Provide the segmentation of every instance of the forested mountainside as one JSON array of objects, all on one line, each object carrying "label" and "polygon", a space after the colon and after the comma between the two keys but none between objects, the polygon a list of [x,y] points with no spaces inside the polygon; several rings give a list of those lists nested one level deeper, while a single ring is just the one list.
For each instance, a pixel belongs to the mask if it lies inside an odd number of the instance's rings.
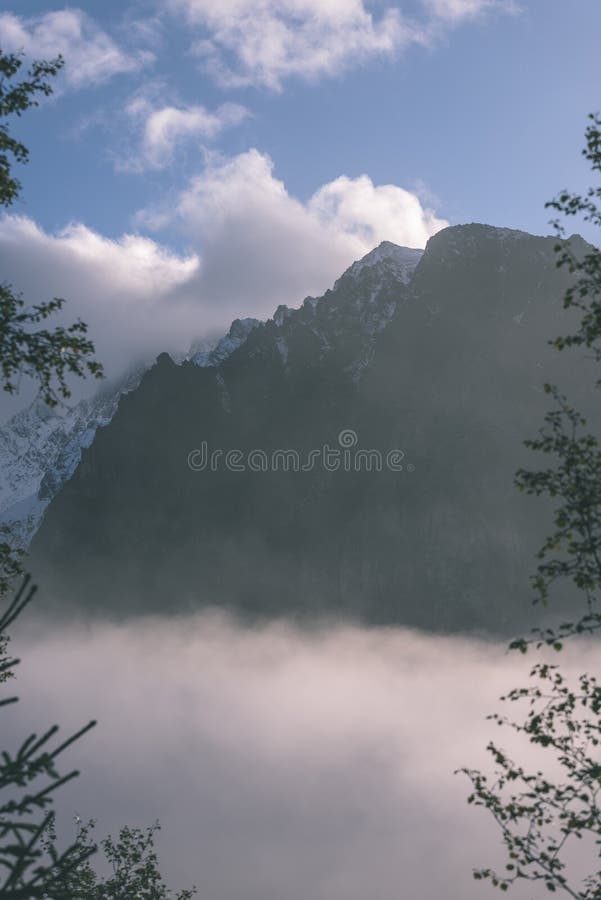
[{"label": "forested mountainside", "polygon": [[513,488],[513,473],[520,464],[539,464],[521,442],[535,433],[550,402],[542,383],[556,381],[585,412],[596,411],[588,362],[551,350],[546,341],[570,328],[562,302],[569,275],[555,266],[554,239],[480,225],[449,227],[430,240],[424,253],[386,243],[348,270],[322,298],[307,298],[297,311],[280,307],[272,320],[247,327],[239,344],[222,358],[177,364],[163,353],[135,390],[122,397],[110,424],[98,430],[75,471],[54,498],[32,543],[30,565],[49,605],[122,614],[219,606],[252,616],[351,617],[374,623],[397,623],[437,630],[504,630],[530,618],[528,577],[535,565],[533,555],[548,529],[548,509]]}]

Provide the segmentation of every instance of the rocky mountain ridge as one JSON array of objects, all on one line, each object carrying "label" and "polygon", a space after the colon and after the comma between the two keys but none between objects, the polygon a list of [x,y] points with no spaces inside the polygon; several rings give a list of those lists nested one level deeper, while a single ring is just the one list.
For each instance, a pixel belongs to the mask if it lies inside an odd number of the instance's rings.
[{"label": "rocky mountain ridge", "polygon": [[[7,528],[16,543],[26,548],[36,531],[51,500],[73,474],[81,459],[82,451],[91,445],[98,429],[110,423],[123,396],[137,387],[147,367],[139,366],[115,383],[103,387],[96,395],[73,406],[54,410],[37,401],[15,415],[0,430],[0,524]],[[396,308],[396,301],[389,296],[396,279],[407,283],[422,253],[384,242],[360,260],[354,263],[323,298],[306,298],[300,311],[280,305],[270,321],[281,334],[276,339],[276,346],[283,359],[287,359],[288,347],[285,335],[298,317],[314,322],[313,332],[324,353],[336,342],[335,331],[341,320],[355,320],[360,336],[357,358],[349,362],[359,373],[364,365],[373,335],[383,328]],[[185,359],[201,367],[217,367],[245,342],[255,328],[267,324],[253,318],[235,319],[226,335],[220,339],[205,339],[194,344]],[[335,301],[346,293],[350,294],[346,311],[341,315]]]},{"label": "rocky mountain ridge", "polygon": [[555,240],[476,224],[447,228],[431,238],[409,281],[383,261],[343,278],[318,301],[308,298],[298,310],[278,309],[274,318],[251,328],[245,340],[220,364],[201,368],[190,360],[178,365],[164,353],[132,392],[123,397],[110,424],[99,430],[73,475],[55,497],[31,546],[30,563],[50,606],[105,615],[184,611],[214,605],[248,617],[350,618],[378,624],[401,624],[430,630],[503,632],[530,625],[529,578],[550,521],[544,502],[520,495],[512,485],[516,468],[535,463],[522,441],[536,432],[551,401],[542,388],[545,380],[559,384],[594,427],[600,424],[594,365],[576,353],[556,353],[547,342],[574,327],[574,316],[562,306],[570,274],[556,267]]}]

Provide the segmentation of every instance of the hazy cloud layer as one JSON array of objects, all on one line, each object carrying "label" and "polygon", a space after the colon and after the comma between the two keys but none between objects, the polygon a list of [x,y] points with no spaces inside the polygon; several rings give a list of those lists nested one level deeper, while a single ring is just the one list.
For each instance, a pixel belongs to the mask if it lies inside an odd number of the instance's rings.
[{"label": "hazy cloud layer", "polygon": [[34,303],[57,295],[67,299],[63,321],[80,317],[87,322],[99,356],[112,376],[120,373],[128,364],[162,352],[186,352],[192,341],[212,331],[225,331],[233,318],[244,316],[269,317],[280,302],[297,306],[307,294],[322,294],[347,267],[384,239],[411,246],[423,246],[429,235],[448,224],[423,207],[417,197],[394,185],[375,186],[366,175],[356,179],[340,178],[320,188],[306,204],[291,196],[274,174],[270,157],[253,150],[228,160],[214,160],[178,197],[170,210],[148,210],[139,217],[141,224],[161,226],[168,222],[180,229],[190,249],[185,257],[172,253],[157,240],[130,234],[113,241],[76,222],[55,235],[46,233],[27,217],[6,216],[0,220],[0,260],[4,277]]},{"label": "hazy cloud layer", "polygon": [[400,6],[370,3],[361,0],[225,0],[217,4],[210,0],[164,0],[164,9],[183,16],[189,26],[198,30],[192,48],[206,69],[225,87],[238,87],[252,84],[280,91],[286,78],[297,75],[313,82],[324,76],[332,76],[374,57],[393,57],[410,45],[428,45],[439,36],[441,28],[452,26],[490,10],[513,11],[516,5],[510,0],[421,0],[422,13],[411,20],[403,15]]},{"label": "hazy cloud layer", "polygon": [[[280,623],[252,631],[208,615],[177,621],[137,621],[129,626],[41,627],[37,637],[17,634],[13,649],[24,657],[17,685],[22,699],[17,708],[3,710],[3,742],[58,721],[66,733],[95,716],[100,724],[63,762],[81,767],[82,779],[60,792],[61,814],[98,817],[100,834],[124,824],[147,824],[159,816],[165,828],[159,845],[163,868],[173,886],[197,883],[201,896],[217,900],[400,900],[459,900],[496,895],[493,890],[472,881],[471,867],[500,862],[500,839],[487,813],[466,807],[468,780],[452,773],[459,765],[488,766],[484,747],[491,736],[511,749],[510,735],[485,720],[503,689],[522,683],[531,661],[505,655],[503,646],[421,635],[396,629],[368,631],[344,626],[304,633]],[[599,667],[591,651],[578,654],[577,666]],[[531,891],[514,891],[515,898],[531,897]]]},{"label": "hazy cloud layer", "polygon": [[65,57],[66,63],[64,74],[66,82],[72,87],[78,88],[103,82],[117,74],[134,72],[152,60],[153,56],[148,51],[128,52],[123,49],[80,8],[66,8],[32,17],[21,17],[11,13],[0,13],[0,43],[4,51],[17,52],[24,51],[28,57],[49,59],[61,54]]}]

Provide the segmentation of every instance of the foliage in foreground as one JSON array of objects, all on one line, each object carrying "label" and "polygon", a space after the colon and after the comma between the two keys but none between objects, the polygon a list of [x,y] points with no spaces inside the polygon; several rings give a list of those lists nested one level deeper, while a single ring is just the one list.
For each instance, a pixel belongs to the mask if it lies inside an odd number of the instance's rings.
[{"label": "foliage in foreground", "polygon": [[[92,721],[65,741],[56,741],[58,727],[54,726],[39,736],[30,734],[13,754],[4,750],[0,755],[0,896],[5,900],[33,900],[51,895],[56,900],[71,900],[72,896],[64,887],[70,872],[82,866],[94,849],[76,842],[62,852],[46,846],[45,835],[53,825],[54,813],[51,807],[55,791],[78,775],[77,770],[61,775],[57,767],[58,757],[74,742],[96,724]],[[9,656],[7,630],[33,598],[35,591],[26,578],[21,587],[0,618],[0,682],[5,683],[11,678],[19,661]],[[0,707],[18,702],[15,696],[0,698]]]},{"label": "foliage in foreground", "polygon": [[[52,805],[56,790],[80,774],[75,769],[62,776],[58,767],[58,759],[71,745],[96,725],[91,722],[62,742],[57,740],[58,726],[53,726],[40,735],[30,734],[14,752],[2,751],[0,755],[0,897],[4,900],[171,900],[189,900],[196,892],[195,888],[184,890],[174,895],[162,878],[154,845],[155,834],[161,829],[158,821],[146,829],[124,826],[116,839],[108,836],[98,844],[91,837],[95,824],[93,820],[84,825],[77,819],[78,830],[75,840],[61,852],[57,848],[55,814]],[[26,578],[19,591],[0,617],[0,686],[11,680],[19,660],[9,656],[7,630],[33,599],[35,591]],[[98,874],[91,863],[91,858],[100,848],[112,873],[106,877]],[[0,707],[14,704],[18,699],[14,696],[0,697]]]},{"label": "foliage in foreground", "polygon": [[[78,831],[76,845],[81,851],[83,861],[68,873],[65,884],[69,896],[78,900],[114,900],[118,898],[131,898],[137,900],[170,900],[174,894],[165,884],[158,868],[158,859],[154,845],[155,834],[161,829],[158,821],[145,829],[125,826],[120,829],[117,840],[110,836],[100,841],[100,846],[110,874],[105,877],[99,876],[91,865],[89,855],[84,857],[87,849],[91,853],[99,849],[91,837],[96,824],[93,819],[84,824],[76,817]],[[196,888],[180,891],[174,895],[174,900],[190,900],[196,892]],[[46,835],[46,846],[51,853],[56,841],[54,830],[51,826]]]},{"label": "foliage in foreground", "polygon": [[[97,378],[104,376],[102,366],[94,357],[94,345],[87,337],[87,325],[79,320],[67,326],[39,327],[63,308],[65,300],[57,298],[28,307],[20,294],[9,284],[0,280],[0,387],[9,394],[17,393],[22,378],[28,378],[37,384],[41,400],[52,407],[71,396],[68,378],[90,376]],[[4,53],[0,48],[0,206],[9,207],[18,199],[22,186],[10,170],[13,163],[25,164],[29,157],[28,149],[10,133],[6,118],[20,115],[39,104],[39,96],[47,97],[54,91],[49,79],[56,76],[64,64],[62,56],[50,61],[34,61],[23,79],[16,80],[23,63],[22,55]],[[0,530],[0,600],[5,599],[14,578],[23,572],[20,555],[5,530]]]},{"label": "foliage in foreground", "polygon": [[[514,689],[501,700],[528,704],[525,720],[493,715],[488,718],[526,737],[532,745],[548,753],[549,767],[532,772],[515,762],[492,740],[487,747],[497,768],[493,780],[475,769],[461,769],[471,780],[473,790],[467,801],[488,810],[499,827],[507,857],[504,870],[478,869],[473,875],[505,891],[520,880],[539,883],[552,892],[560,891],[577,900],[601,900],[601,687],[595,677],[585,672],[572,684],[559,668],[544,659],[532,666],[529,686]],[[598,599],[601,588],[601,451],[597,437],[586,430],[586,421],[553,384],[544,386],[555,404],[537,438],[526,442],[531,449],[551,457],[549,467],[535,471],[519,470],[515,484],[526,493],[550,498],[554,503],[553,530],[538,553],[539,563],[533,581],[536,601],[547,607],[552,591],[571,581],[584,600],[582,612],[576,619],[555,628],[536,629],[531,637],[514,639],[509,648],[526,654],[530,648],[562,650],[564,640],[596,633],[601,627]],[[591,350],[596,361],[601,361],[601,250],[592,246],[583,258],[576,256],[564,240],[557,244],[558,266],[567,266],[575,278],[564,299],[564,308],[576,308],[582,315],[578,331],[549,342],[559,351],[573,347]],[[601,187],[591,187],[584,196],[563,191],[548,205],[566,216],[581,215],[585,221],[601,227]],[[595,174],[601,173],[601,116],[591,115],[583,153]],[[544,773],[559,767],[560,781]],[[558,238],[565,237],[561,224],[554,222]],[[582,872],[582,857],[588,860]]]},{"label": "foliage in foreground", "polygon": [[[145,830],[123,827],[116,841],[108,836],[100,845],[113,873],[107,879],[96,874],[89,859],[99,849],[91,838],[92,822],[79,828],[75,841],[64,850],[57,849],[55,815],[52,805],[56,790],[80,774],[74,770],[62,776],[57,765],[62,753],[96,724],[92,721],[63,742],[57,740],[58,726],[27,737],[15,752],[0,751],[0,897],[5,900],[134,900],[168,900],[173,893],[164,886],[153,845],[158,823]],[[102,366],[93,358],[94,346],[86,337],[88,327],[80,320],[67,327],[55,326],[52,330],[36,327],[62,309],[65,300],[58,298],[28,308],[10,284],[0,283],[0,384],[5,392],[16,393],[23,376],[36,381],[42,401],[52,407],[70,396],[67,378],[74,376],[102,377]],[[10,680],[19,661],[9,655],[8,629],[35,596],[27,576],[11,601],[12,586],[22,571],[22,556],[5,529],[0,528],[0,686]],[[34,61],[23,81],[13,81],[22,66],[22,56],[0,52],[0,119],[20,114],[38,105],[38,96],[49,96],[53,90],[48,78],[56,76],[64,64],[61,57],[51,61]],[[28,149],[10,134],[7,124],[0,121],[0,206],[9,207],[19,196],[21,185],[11,172],[11,162],[27,163]],[[0,707],[16,703],[16,696],[0,697]],[[178,893],[175,900],[190,900],[194,889]]]},{"label": "foliage in foreground", "polygon": [[[37,381],[43,401],[51,406],[71,396],[66,379],[68,375],[83,376],[87,373],[95,377],[102,377],[102,365],[93,359],[94,345],[86,337],[87,325],[79,320],[67,327],[57,326],[52,330],[31,328],[49,318],[62,309],[65,301],[59,297],[28,308],[19,294],[15,294],[11,285],[0,283],[0,367],[3,391],[15,393],[19,379],[26,375]],[[24,79],[13,82],[23,64],[22,55],[3,53],[0,49],[0,119],[21,115],[29,109],[39,105],[38,97],[51,95],[54,89],[48,79],[56,76],[64,64],[62,56],[50,61],[33,61]],[[9,207],[18,199],[22,185],[11,173],[11,163],[25,164],[29,158],[29,149],[11,135],[6,122],[0,122],[0,206]]]}]

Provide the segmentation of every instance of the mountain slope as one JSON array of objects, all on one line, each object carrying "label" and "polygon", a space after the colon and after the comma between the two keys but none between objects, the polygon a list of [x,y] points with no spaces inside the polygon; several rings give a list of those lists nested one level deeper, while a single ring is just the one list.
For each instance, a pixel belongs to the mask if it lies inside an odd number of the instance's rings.
[{"label": "mountain slope", "polygon": [[0,430],[0,524],[7,529],[13,543],[25,548],[37,529],[51,500],[73,473],[80,461],[82,450],[91,445],[97,429],[109,423],[115,413],[121,396],[137,387],[143,374],[144,368],[138,368],[129,373],[117,382],[104,387],[90,400],[83,400],[72,407],[52,409],[38,399],[11,418]]},{"label": "mountain slope", "polygon": [[[520,444],[540,422],[547,403],[541,382],[555,379],[585,408],[593,406],[586,366],[550,350],[544,342],[569,326],[561,304],[568,277],[555,268],[554,239],[474,225],[446,229],[431,239],[412,276],[406,269],[407,250],[382,247],[370,264],[351,268],[322,299],[307,298],[299,310],[278,309],[272,321],[254,326],[226,360],[202,369],[187,361],[178,367],[164,354],[135,391],[123,398],[111,424],[99,432],[75,473],[51,505],[31,548],[34,572],[56,600],[104,611],[176,610],[216,603],[252,615],[340,615],[440,629],[507,630],[527,614],[527,578],[547,523],[542,505],[516,494],[511,481],[518,464],[532,462]],[[396,450],[403,471],[388,466],[389,453]],[[373,451],[357,463],[356,450]],[[338,450],[338,468],[326,456]]]},{"label": "mountain slope", "polygon": [[[26,548],[38,528],[49,503],[77,468],[83,450],[90,446],[98,428],[108,425],[117,410],[121,397],[137,387],[147,366],[139,366],[115,383],[105,386],[93,397],[66,409],[52,410],[38,400],[16,415],[0,429],[0,525],[7,527],[16,543]],[[396,304],[387,295],[395,276],[407,282],[423,251],[404,248],[385,242],[353,266],[339,280],[354,297],[352,307],[340,319],[354,320],[358,335],[356,356],[351,363],[361,369],[373,335],[390,319]],[[235,319],[227,334],[220,339],[205,339],[193,345],[185,359],[201,367],[217,367],[245,342],[252,330],[261,324],[256,318]],[[325,318],[313,315],[318,302],[316,298],[306,298],[305,308],[316,323],[323,350],[328,350],[333,309]],[[282,306],[275,312],[274,321],[279,327],[293,311]],[[277,344],[280,354],[288,354],[287,344],[282,337]]]}]

